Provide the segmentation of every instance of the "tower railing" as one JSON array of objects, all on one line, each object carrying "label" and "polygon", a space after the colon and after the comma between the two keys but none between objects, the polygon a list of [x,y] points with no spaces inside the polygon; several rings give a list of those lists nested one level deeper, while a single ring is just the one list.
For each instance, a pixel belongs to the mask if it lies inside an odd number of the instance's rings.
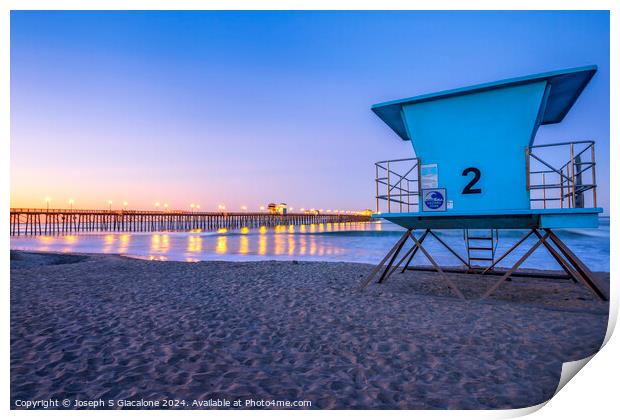
[{"label": "tower railing", "polygon": [[595,142],[590,140],[538,145],[526,148],[526,171],[527,189],[530,193],[531,208],[580,208],[597,206],[596,185]]},{"label": "tower railing", "polygon": [[418,158],[406,158],[375,162],[376,206],[377,213],[410,212],[419,210],[420,178],[420,166]]}]

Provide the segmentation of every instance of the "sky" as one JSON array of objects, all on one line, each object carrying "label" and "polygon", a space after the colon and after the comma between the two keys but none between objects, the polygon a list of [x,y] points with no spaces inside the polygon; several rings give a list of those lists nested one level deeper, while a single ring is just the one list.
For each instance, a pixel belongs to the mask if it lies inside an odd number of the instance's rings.
[{"label": "sky", "polygon": [[129,208],[154,209],[154,202],[168,203],[170,208],[187,209],[191,203],[200,203],[202,211],[215,210],[222,204],[230,211],[246,206],[252,211],[269,202],[285,202],[295,208],[374,209],[374,161],[414,156],[410,142],[402,142],[370,109],[374,103],[534,73],[594,64],[600,69],[562,123],[540,127],[535,143],[588,139],[596,140],[599,207],[609,209],[609,13],[599,12],[193,12],[122,12],[12,11],[11,16],[11,207],[45,207],[45,197],[51,197],[51,207],[67,208],[72,198],[77,208],[121,207],[126,200]]}]

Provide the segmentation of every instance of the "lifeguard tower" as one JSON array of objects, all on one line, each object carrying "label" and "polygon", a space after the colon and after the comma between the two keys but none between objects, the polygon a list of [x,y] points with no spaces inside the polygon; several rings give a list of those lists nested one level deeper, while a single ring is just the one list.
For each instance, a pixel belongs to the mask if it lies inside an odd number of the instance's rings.
[{"label": "lifeguard tower", "polygon": [[[449,250],[465,266],[464,271],[500,275],[499,279],[482,297],[489,297],[538,247],[543,246],[574,281],[582,283],[601,299],[608,300],[608,292],[597,280],[586,266],[552,230],[559,228],[598,228],[598,215],[603,211],[596,204],[595,154],[593,141],[576,141],[553,144],[533,145],[539,125],[560,123],[596,72],[596,65],[511,79],[377,104],[371,108],[402,140],[411,142],[416,157],[376,162],[376,216],[405,227],[405,233],[363,283],[364,288],[377,276],[379,283],[384,282],[400,267],[405,271],[418,251],[424,254],[436,271],[440,273],[456,295],[463,298],[461,291],[444,273],[422,243],[431,236]],[[467,256],[461,256],[432,231],[441,229],[463,229]],[[524,229],[528,232],[500,257],[495,254],[499,229]],[[497,265],[532,235],[538,240],[507,271],[497,270]],[[410,237],[413,246],[403,252]]]}]

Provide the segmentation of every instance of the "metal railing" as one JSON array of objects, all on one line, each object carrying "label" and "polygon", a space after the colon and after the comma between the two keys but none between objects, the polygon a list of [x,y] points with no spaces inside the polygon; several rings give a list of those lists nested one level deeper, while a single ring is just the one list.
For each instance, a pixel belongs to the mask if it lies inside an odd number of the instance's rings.
[{"label": "metal railing", "polygon": [[[416,208],[412,211],[419,211],[420,177],[420,166],[418,158],[406,158],[404,159],[386,160],[375,163],[376,205],[376,209],[377,213],[390,213],[394,211],[403,212],[411,212],[412,207]],[[380,204],[385,204],[383,208]]]},{"label": "metal railing", "polygon": [[[596,188],[595,141],[574,141],[551,144],[538,145],[526,148],[526,187],[530,194],[531,209],[542,208],[574,208],[597,207]],[[419,212],[419,197],[421,190],[421,167],[419,158],[406,158],[375,162],[376,208],[377,213],[408,212]]]},{"label": "metal railing", "polygon": [[596,207],[597,203],[596,192],[596,169],[594,141],[576,141],[559,143],[539,145],[526,148],[526,171],[527,189],[530,193],[531,208],[583,208],[587,206]]}]

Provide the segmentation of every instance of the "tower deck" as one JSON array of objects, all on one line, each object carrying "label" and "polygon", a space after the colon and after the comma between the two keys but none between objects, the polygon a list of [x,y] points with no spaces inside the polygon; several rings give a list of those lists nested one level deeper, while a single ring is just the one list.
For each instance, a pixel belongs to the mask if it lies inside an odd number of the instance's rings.
[{"label": "tower deck", "polygon": [[598,228],[598,215],[604,211],[600,208],[556,208],[552,209],[506,210],[501,212],[493,211],[462,211],[440,212],[413,212],[378,214],[372,216],[376,219],[382,218],[408,229],[533,229],[556,228]]}]

